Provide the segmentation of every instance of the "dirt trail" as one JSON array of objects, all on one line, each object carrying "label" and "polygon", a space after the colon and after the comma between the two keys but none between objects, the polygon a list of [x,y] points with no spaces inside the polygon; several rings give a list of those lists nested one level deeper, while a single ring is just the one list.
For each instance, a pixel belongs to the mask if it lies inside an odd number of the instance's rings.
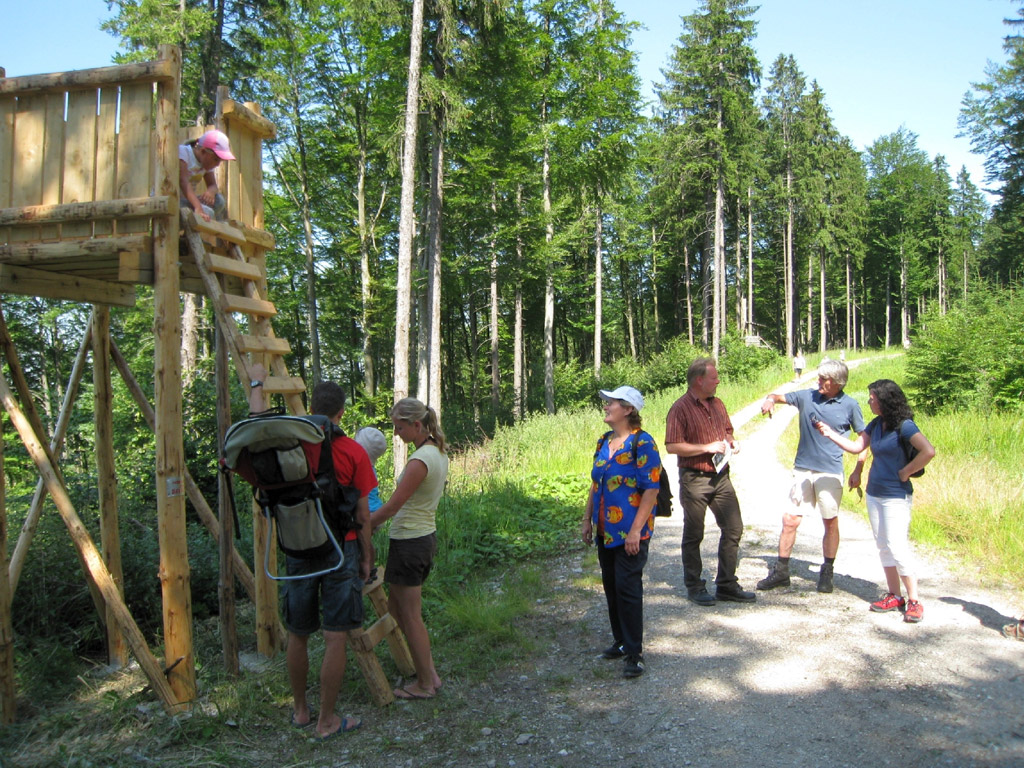
[{"label": "dirt trail", "polygon": [[[645,579],[647,674],[635,681],[622,680],[618,662],[597,661],[596,652],[610,640],[601,590],[574,586],[573,579],[584,573],[579,555],[566,556],[552,575],[559,590],[532,625],[542,650],[511,677],[463,691],[452,690],[434,715],[462,733],[459,745],[421,740],[421,753],[405,765],[558,766],[807,766],[1024,766],[1024,645],[1002,638],[1000,628],[1019,607],[1017,595],[984,589],[939,559],[922,555],[921,596],[926,618],[920,625],[903,624],[900,614],[872,614],[867,604],[878,596],[882,575],[870,530],[865,519],[843,511],[835,593],[825,596],[815,591],[822,525],[810,518],[801,525],[792,562],[793,586],[759,594],[756,605],[726,603],[704,609],[685,600],[680,563],[681,512],[658,522]],[[732,469],[747,526],[741,546],[740,583],[751,590],[775,554],[781,514],[787,500],[789,469],[776,461],[775,443],[796,409],[780,406],[772,420],[756,416]],[[713,580],[719,532],[710,514],[703,554],[707,579]],[[734,415],[737,422],[758,411],[754,405]],[[848,496],[845,504],[864,505]]]}]

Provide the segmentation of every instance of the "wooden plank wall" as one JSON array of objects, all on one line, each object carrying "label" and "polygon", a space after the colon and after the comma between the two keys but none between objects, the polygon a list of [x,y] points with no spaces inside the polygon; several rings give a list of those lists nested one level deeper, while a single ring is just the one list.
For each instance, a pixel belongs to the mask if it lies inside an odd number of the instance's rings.
[{"label": "wooden plank wall", "polygon": [[[152,196],[154,152],[154,83],[146,82],[121,85],[116,83],[62,90],[29,91],[0,95],[0,208],[135,198]],[[0,242],[51,241],[125,233],[147,233],[151,228],[150,220],[139,218],[119,223],[82,221],[0,229]]]}]

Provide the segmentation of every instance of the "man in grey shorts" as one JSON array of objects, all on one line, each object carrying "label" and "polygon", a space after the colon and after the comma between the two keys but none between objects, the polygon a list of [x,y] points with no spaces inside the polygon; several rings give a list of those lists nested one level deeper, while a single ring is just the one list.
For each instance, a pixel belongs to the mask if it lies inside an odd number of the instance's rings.
[{"label": "man in grey shorts", "polygon": [[[833,592],[833,569],[839,543],[838,511],[843,491],[843,454],[836,444],[821,435],[815,426],[820,420],[840,434],[861,433],[865,428],[860,405],[843,391],[848,379],[848,367],[840,361],[826,360],[819,365],[817,388],[795,391],[784,394],[769,394],[762,405],[761,413],[770,415],[776,404],[788,404],[797,408],[799,413],[799,441],[795,460],[790,500],[795,508],[783,514],[783,527],[780,535],[778,560],[771,568],[768,576],[757,584],[757,590],[767,590],[790,584],[789,563],[797,531],[803,516],[817,510],[823,519],[824,531],[822,543],[824,562],[820,569],[817,590],[824,593]],[[862,468],[865,457],[862,453],[858,458],[857,473]]]}]

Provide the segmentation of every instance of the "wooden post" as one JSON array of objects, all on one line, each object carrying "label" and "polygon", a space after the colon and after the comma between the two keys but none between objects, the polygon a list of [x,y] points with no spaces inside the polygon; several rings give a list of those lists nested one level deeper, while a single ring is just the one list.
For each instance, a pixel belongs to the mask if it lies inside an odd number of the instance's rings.
[{"label": "wooden post", "polygon": [[[108,306],[94,305],[92,317],[94,403],[95,445],[102,554],[113,580],[123,598],[124,585],[118,524],[117,481],[113,445],[112,393],[110,375],[110,310]],[[106,619],[108,663],[120,668],[127,664],[128,652],[124,637],[106,606]]]},{"label": "wooden post", "polygon": [[[192,701],[196,695],[192,634],[192,615],[186,530],[180,352],[182,335],[179,301],[180,276],[178,258],[178,209],[173,205],[173,215],[153,218],[154,280],[154,378],[156,425],[156,450],[155,465],[158,533],[160,551],[159,576],[162,588],[165,663],[170,670],[169,682],[179,702]],[[155,194],[178,198],[177,143],[179,115],[179,83],[176,77],[172,82],[159,82],[156,90],[155,153],[154,180]],[[160,58],[169,61],[173,71],[180,72],[180,52],[175,46],[159,46]]]},{"label": "wooden post", "polygon": [[15,722],[16,692],[14,673],[14,640],[11,608],[12,602],[12,592],[8,575],[7,552],[7,522],[5,498],[5,481],[3,461],[3,436],[2,419],[0,419],[0,724],[9,724]]},{"label": "wooden post", "polygon": [[[230,483],[232,479],[224,472],[218,472],[219,553],[219,581],[218,585],[221,634],[225,668],[229,675],[235,676],[239,674],[239,648],[235,617],[233,560],[234,548],[233,541],[234,525]],[[229,379],[229,366],[226,337],[217,323],[215,335],[215,370],[217,397],[217,446],[223,445],[224,437],[231,421]]]},{"label": "wooden post", "polygon": [[178,700],[164,675],[164,671],[149,650],[144,637],[131,615],[110,575],[100,554],[76,512],[60,479],[25,415],[19,407],[5,378],[0,374],[0,399],[29,454],[45,482],[49,493],[68,530],[86,574],[100,591],[107,605],[111,607],[114,618],[124,631],[129,645],[154,690],[168,711],[176,710]]}]

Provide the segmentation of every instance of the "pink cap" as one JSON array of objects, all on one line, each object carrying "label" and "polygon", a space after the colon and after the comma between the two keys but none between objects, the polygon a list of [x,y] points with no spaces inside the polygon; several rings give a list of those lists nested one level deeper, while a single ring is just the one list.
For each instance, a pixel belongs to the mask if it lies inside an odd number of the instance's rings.
[{"label": "pink cap", "polygon": [[197,141],[197,146],[212,150],[221,160],[236,160],[235,156],[231,152],[228,138],[223,132],[216,130],[210,130],[203,134]]}]

